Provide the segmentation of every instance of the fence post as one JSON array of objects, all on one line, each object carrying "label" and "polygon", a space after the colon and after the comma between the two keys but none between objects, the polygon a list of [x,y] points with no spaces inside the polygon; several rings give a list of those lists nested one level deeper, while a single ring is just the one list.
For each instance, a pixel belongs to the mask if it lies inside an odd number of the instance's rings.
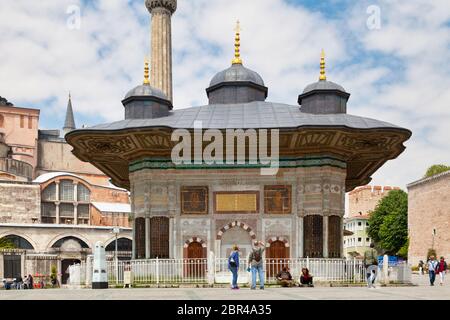
[{"label": "fence post", "polygon": [[308,255],[306,258],[306,266],[309,271],[310,269],[310,263]]},{"label": "fence post", "polygon": [[388,275],[389,262],[388,255],[384,255],[383,260],[383,271],[384,283],[387,284],[389,283],[389,273]]},{"label": "fence post", "polygon": [[210,253],[208,259],[208,276],[207,274],[208,280],[208,284],[210,285],[214,285],[215,281],[215,268],[216,270],[215,263],[215,256],[212,250]]},{"label": "fence post", "polygon": [[156,282],[159,288],[159,259],[160,258],[156,257]]}]

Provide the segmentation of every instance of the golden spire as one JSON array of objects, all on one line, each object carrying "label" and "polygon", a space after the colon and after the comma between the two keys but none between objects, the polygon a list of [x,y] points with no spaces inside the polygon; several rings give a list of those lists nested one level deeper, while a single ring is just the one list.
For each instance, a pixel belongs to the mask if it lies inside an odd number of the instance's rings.
[{"label": "golden spire", "polygon": [[321,58],[320,67],[320,76],[319,80],[321,81],[325,81],[327,80],[325,68],[325,52],[322,48]]},{"label": "golden spire", "polygon": [[236,30],[235,43],[235,57],[232,61],[232,64],[242,64],[242,60],[240,56],[240,33],[241,29],[240,28],[240,24],[239,19],[237,22],[235,32]]},{"label": "golden spire", "polygon": [[149,76],[149,60],[147,56],[145,59],[145,61],[144,76],[144,80],[143,84],[146,85],[150,85]]}]

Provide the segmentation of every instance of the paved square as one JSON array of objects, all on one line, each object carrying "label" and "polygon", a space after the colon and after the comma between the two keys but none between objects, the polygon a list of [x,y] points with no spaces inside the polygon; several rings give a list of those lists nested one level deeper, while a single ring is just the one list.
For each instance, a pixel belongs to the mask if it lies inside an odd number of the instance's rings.
[{"label": "paved square", "polygon": [[0,291],[0,300],[127,300],[412,300],[450,300],[450,281],[443,286],[437,285],[433,287],[428,286],[428,275],[420,276],[415,275],[412,280],[419,286],[411,287],[379,287],[375,289],[368,289],[364,287],[338,287],[292,288],[266,288],[266,290],[258,290],[252,291],[247,288],[235,291],[225,288],[210,288],[206,289],[194,288],[164,289],[159,288],[145,289],[119,289],[97,290],[85,289],[77,290],[65,289],[43,290],[18,290]]}]

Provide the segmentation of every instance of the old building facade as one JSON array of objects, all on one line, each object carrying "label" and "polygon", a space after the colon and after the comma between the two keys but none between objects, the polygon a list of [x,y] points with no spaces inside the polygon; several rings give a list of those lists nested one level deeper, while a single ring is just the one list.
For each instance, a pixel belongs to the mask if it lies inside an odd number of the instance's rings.
[{"label": "old building facade", "polygon": [[[115,236],[111,232],[113,226],[121,227],[118,242],[120,250],[119,257],[129,259],[132,251],[130,221],[131,210],[128,192],[111,184],[108,177],[98,169],[77,159],[71,152],[71,148],[60,135],[60,130],[39,130],[39,110],[17,107],[10,103],[4,102],[0,107],[0,239],[6,240],[14,249],[0,250],[0,278],[12,278],[26,274],[43,274],[48,277],[52,266],[57,267],[60,282],[64,284],[67,280],[67,269],[70,264],[85,261],[97,241],[102,241],[110,251],[115,249]],[[75,130],[71,98],[69,101],[64,130]]]},{"label": "old building facade", "polygon": [[415,266],[421,260],[426,262],[428,251],[433,248],[438,256],[450,257],[450,171],[408,184],[408,218],[409,240],[408,261]]}]

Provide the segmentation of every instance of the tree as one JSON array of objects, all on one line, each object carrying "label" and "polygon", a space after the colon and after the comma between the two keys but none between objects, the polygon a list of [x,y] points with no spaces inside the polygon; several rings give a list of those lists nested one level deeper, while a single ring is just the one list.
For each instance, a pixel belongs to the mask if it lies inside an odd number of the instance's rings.
[{"label": "tree", "polygon": [[9,240],[5,238],[0,238],[0,250],[3,249],[14,249],[15,247],[13,243]]},{"label": "tree", "polygon": [[405,246],[407,246],[408,238],[408,226],[407,222],[408,202],[408,198],[407,193],[402,190],[391,190],[389,194],[380,201],[373,212],[370,214],[368,234],[381,250],[382,248],[386,253],[394,255],[398,253],[403,248],[400,254],[405,255]]},{"label": "tree", "polygon": [[428,168],[424,177],[425,178],[426,178],[442,173],[450,170],[450,166],[443,165],[441,164],[437,164],[439,165],[434,165]]}]

